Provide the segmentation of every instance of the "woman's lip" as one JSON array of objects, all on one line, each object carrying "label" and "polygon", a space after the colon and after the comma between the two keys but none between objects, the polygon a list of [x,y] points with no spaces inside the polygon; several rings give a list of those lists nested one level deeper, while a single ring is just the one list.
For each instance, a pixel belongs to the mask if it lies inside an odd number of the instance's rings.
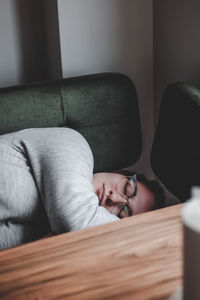
[{"label": "woman's lip", "polygon": [[99,204],[100,206],[104,198],[105,190],[105,184],[103,183],[102,189],[102,193],[101,193],[100,197],[99,201],[100,199]]}]

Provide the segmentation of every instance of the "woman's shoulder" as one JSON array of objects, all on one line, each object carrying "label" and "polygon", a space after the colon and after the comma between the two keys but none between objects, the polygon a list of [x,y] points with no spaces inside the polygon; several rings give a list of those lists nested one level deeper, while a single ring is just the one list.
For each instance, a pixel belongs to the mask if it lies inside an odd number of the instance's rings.
[{"label": "woman's shoulder", "polygon": [[19,140],[24,141],[28,141],[37,142],[39,139],[41,143],[43,141],[41,140],[50,141],[61,142],[66,143],[71,141],[69,140],[75,141],[81,143],[81,142],[86,143],[87,143],[86,139],[76,130],[71,128],[65,127],[49,127],[47,128],[29,128],[17,131],[7,134],[2,135],[0,136],[0,140],[6,141]]}]

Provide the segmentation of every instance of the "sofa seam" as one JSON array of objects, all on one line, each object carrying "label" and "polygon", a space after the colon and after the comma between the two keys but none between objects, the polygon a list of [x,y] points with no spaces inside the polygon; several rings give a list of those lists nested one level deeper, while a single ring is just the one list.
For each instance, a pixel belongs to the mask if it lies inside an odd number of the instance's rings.
[{"label": "sofa seam", "polygon": [[61,106],[62,119],[62,123],[61,126],[64,126],[65,119],[64,108],[63,96],[62,95],[61,86],[59,85],[60,100],[61,104],[60,102]]}]

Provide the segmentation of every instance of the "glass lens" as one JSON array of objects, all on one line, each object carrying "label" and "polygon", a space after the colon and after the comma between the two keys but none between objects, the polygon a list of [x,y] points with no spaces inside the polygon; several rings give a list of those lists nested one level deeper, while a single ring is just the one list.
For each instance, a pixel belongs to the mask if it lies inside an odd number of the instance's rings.
[{"label": "glass lens", "polygon": [[132,216],[132,212],[128,206],[129,205],[124,204],[121,208],[120,213],[119,211],[118,217],[121,218],[122,211],[123,212],[125,212],[126,217]]},{"label": "glass lens", "polygon": [[136,180],[135,176],[129,176],[131,177],[126,177],[122,178],[120,186],[121,186],[121,194],[126,198],[132,198],[130,197],[135,196],[136,190]]},{"label": "glass lens", "polygon": [[[126,176],[128,177],[123,176],[120,181],[118,185],[118,191],[121,195],[122,196],[127,199],[127,198],[131,198],[135,196],[136,196],[137,190],[137,182],[136,175],[132,175],[134,176]],[[121,218],[121,214],[123,213],[123,214],[125,213],[127,217],[132,215],[132,212],[128,205],[124,204],[121,207],[121,209],[118,215],[119,218]]]}]

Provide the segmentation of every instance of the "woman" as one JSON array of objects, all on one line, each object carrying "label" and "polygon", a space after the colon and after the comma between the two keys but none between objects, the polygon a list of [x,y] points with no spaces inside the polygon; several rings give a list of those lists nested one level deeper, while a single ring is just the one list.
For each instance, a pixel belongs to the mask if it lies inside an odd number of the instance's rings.
[{"label": "woman", "polygon": [[[102,173],[93,174],[93,156],[87,141],[75,130],[68,128],[37,128],[28,129],[0,136],[0,249],[16,246],[40,238],[50,232],[56,234],[85,228],[117,220],[126,216],[153,209],[158,205],[156,193],[140,181],[140,177],[130,179],[122,174]],[[134,195],[130,194],[134,189]]]},{"label": "woman", "polygon": [[130,216],[151,210],[160,208],[164,206],[164,193],[163,189],[157,181],[153,180],[148,180],[145,176],[140,174],[138,175],[134,174],[134,175],[127,171],[124,170],[113,173],[97,173],[93,175],[93,182],[94,190],[99,199],[99,205],[103,206],[111,213],[121,218]]}]

